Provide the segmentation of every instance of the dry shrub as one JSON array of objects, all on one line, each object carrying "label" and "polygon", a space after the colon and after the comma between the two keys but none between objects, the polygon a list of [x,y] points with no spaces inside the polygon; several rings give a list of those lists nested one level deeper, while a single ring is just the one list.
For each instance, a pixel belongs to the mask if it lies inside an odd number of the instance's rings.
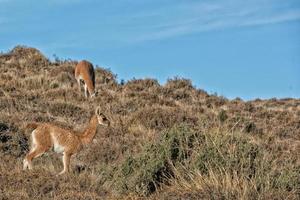
[{"label": "dry shrub", "polygon": [[35,68],[40,68],[40,66],[48,65],[49,64],[49,60],[38,50],[34,48],[30,48],[25,46],[16,46],[15,48],[10,51],[7,55],[8,58],[9,56],[10,61],[16,61],[18,64],[30,67],[34,69]]},{"label": "dry shrub", "polygon": [[162,89],[161,92],[166,99],[170,99],[173,101],[177,101],[181,100],[185,102],[186,103],[192,103],[192,96],[194,96],[198,93],[196,89],[192,86],[192,84],[191,80],[182,78],[175,77],[174,79],[169,79]]},{"label": "dry shrub", "polygon": [[100,84],[116,85],[117,83],[117,75],[112,72],[111,71],[110,69],[106,69],[96,66],[95,73],[96,77],[96,81],[98,80]]},{"label": "dry shrub", "polygon": [[98,186],[97,181],[85,174],[75,176],[71,175],[57,178],[52,174],[44,172],[40,170],[36,170],[31,173],[5,172],[1,177],[0,187],[3,188],[2,193],[2,198],[13,199],[19,199],[23,198],[28,199],[71,199],[103,199],[107,192],[104,188]]},{"label": "dry shrub", "polygon": [[60,65],[54,66],[53,65],[49,71],[49,76],[52,77],[56,77],[60,75],[62,73],[66,73],[70,75],[74,75],[75,71],[75,66],[73,62],[68,62]]},{"label": "dry shrub", "polygon": [[206,102],[205,102],[208,108],[219,107],[220,107],[226,104],[229,101],[226,98],[222,97],[215,96],[211,96],[206,98]]},{"label": "dry shrub", "polygon": [[77,120],[88,119],[89,117],[89,113],[88,113],[82,108],[78,106],[71,103],[63,102],[54,102],[47,105],[48,111],[54,116],[68,116],[68,118],[79,119]]},{"label": "dry shrub", "polygon": [[46,90],[50,88],[51,88],[51,80],[47,79],[45,75],[38,75],[34,76],[28,77],[24,79],[22,79],[17,83],[17,87],[18,86],[27,90],[31,90],[42,89]]},{"label": "dry shrub", "polygon": [[0,109],[4,112],[8,112],[6,113],[20,111],[24,111],[28,110],[28,109],[25,104],[21,104],[24,102],[20,101],[17,101],[19,100],[11,97],[1,97],[0,100],[1,100],[0,103]]},{"label": "dry shrub", "polygon": [[61,73],[60,73],[58,77],[56,79],[59,83],[71,85],[71,88],[72,86],[75,81],[75,80],[74,76],[67,72],[63,72]]},{"label": "dry shrub", "polygon": [[65,101],[69,100],[76,100],[78,104],[78,102],[83,102],[85,99],[83,95],[84,94],[79,93],[77,89],[78,88],[71,88],[67,89],[59,87],[57,88],[52,88],[52,89],[47,91],[43,93],[43,99],[44,97],[45,101],[56,100],[61,100]]},{"label": "dry shrub", "polygon": [[162,106],[150,106],[140,110],[134,114],[131,118],[133,124],[140,124],[144,126],[145,128],[150,129],[154,129],[159,131],[173,127],[176,124],[185,123],[192,126],[196,124],[197,122],[197,118],[191,115],[187,112],[181,109],[177,108]]},{"label": "dry shrub", "polygon": [[146,90],[150,90],[151,88],[155,88],[160,86],[157,80],[147,78],[149,79],[133,79],[129,81],[124,85],[124,90],[125,88],[126,92],[133,91],[136,93],[136,92],[140,92]]},{"label": "dry shrub", "polygon": [[172,79],[168,79],[166,84],[165,85],[166,88],[174,90],[178,89],[182,89],[183,88],[188,90],[189,89],[194,89],[194,87],[192,85],[192,81],[188,79],[177,77],[176,77]]},{"label": "dry shrub", "polygon": [[28,140],[22,131],[19,130],[14,124],[10,124],[6,122],[0,122],[0,155],[2,156],[6,156],[8,155],[13,157],[16,158],[20,156],[23,156],[26,151],[28,151]]},{"label": "dry shrub", "polygon": [[193,134],[194,138],[194,145],[192,145],[192,155],[186,158],[184,163],[180,165],[174,164],[174,178],[163,189],[159,195],[154,195],[158,198],[180,197],[185,198],[189,197],[193,199],[201,198],[208,199],[212,198],[217,199],[267,199],[282,198],[287,195],[292,199],[297,199],[297,191],[299,175],[299,166],[294,166],[289,154],[284,163],[279,163],[276,156],[271,156],[268,150],[264,149],[261,145],[253,143],[250,138],[245,137],[238,133],[233,134],[208,132],[204,134],[198,133]]},{"label": "dry shrub", "polygon": [[126,137],[122,131],[122,130],[115,128],[99,127],[95,137],[95,141],[83,152],[82,152],[78,155],[78,159],[87,165],[94,166],[98,165],[99,163],[106,164],[110,163],[113,161],[117,160],[122,154],[127,145],[126,142]]}]

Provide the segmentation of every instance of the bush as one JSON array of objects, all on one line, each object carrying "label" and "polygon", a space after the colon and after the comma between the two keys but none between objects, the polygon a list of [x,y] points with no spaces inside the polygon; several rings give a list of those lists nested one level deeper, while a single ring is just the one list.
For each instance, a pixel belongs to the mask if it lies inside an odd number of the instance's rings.
[{"label": "bush", "polygon": [[27,151],[29,147],[28,144],[28,140],[22,132],[13,124],[9,124],[1,122],[0,123],[0,130],[1,128],[0,135],[0,156],[7,155],[8,155],[12,156],[16,158],[21,156],[22,155]]},{"label": "bush", "polygon": [[129,156],[122,165],[115,178],[116,186],[119,190],[128,192],[134,192],[142,196],[146,196],[154,192],[160,184],[168,181],[174,174],[173,167],[178,163],[182,163],[190,155],[190,151],[193,145],[194,137],[194,132],[184,126],[179,127],[175,127],[163,133],[162,136],[158,142],[148,144],[138,156],[136,157]]},{"label": "bush", "polygon": [[218,115],[218,117],[221,123],[225,122],[228,118],[228,116],[225,110],[221,110]]},{"label": "bush", "polygon": [[84,118],[88,118],[88,113],[85,112],[82,108],[71,103],[63,102],[54,102],[50,104],[49,103],[48,108],[49,112],[54,116],[67,116],[70,118],[76,118],[80,119]]},{"label": "bush", "polygon": [[124,88],[128,91],[140,92],[146,90],[150,90],[148,89],[158,87],[160,86],[157,80],[153,79],[133,79],[129,81],[124,85]]},{"label": "bush", "polygon": [[47,65],[50,63],[48,59],[38,50],[37,49],[24,46],[16,46],[14,49],[9,52],[9,55],[14,58],[21,64],[31,68],[34,70],[38,69],[41,66]]},{"label": "bush", "polygon": [[188,89],[193,89],[194,87],[193,88],[191,80],[183,78],[177,77],[176,77],[172,79],[168,79],[166,84],[165,85],[166,88],[175,89],[173,90],[178,89],[183,89],[181,88]]},{"label": "bush", "polygon": [[140,124],[149,129],[154,129],[160,131],[172,128],[174,125],[182,123],[188,124],[192,126],[197,124],[198,120],[196,117],[191,115],[183,110],[176,108],[164,106],[154,106],[152,107],[146,107],[143,109],[141,109],[133,115],[132,119],[132,123]]},{"label": "bush", "polygon": [[255,171],[257,167],[257,159],[261,159],[262,155],[259,147],[255,144],[250,143],[247,139],[243,137],[239,134],[234,135],[214,134],[205,134],[204,139],[200,141],[197,158],[195,160],[195,167],[203,174],[208,174],[209,171],[213,171],[218,172],[218,171],[225,172],[232,174],[237,173],[247,178],[255,177]]}]

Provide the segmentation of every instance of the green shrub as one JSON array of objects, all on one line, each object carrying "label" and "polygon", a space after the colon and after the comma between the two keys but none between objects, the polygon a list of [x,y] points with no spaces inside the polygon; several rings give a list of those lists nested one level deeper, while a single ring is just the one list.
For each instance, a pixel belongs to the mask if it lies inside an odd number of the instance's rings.
[{"label": "green shrub", "polygon": [[219,112],[218,117],[221,123],[225,122],[228,118],[228,116],[225,110],[223,110],[223,109]]},{"label": "green shrub", "polygon": [[237,173],[247,178],[251,178],[255,175],[255,171],[257,167],[259,160],[257,160],[262,158],[262,154],[258,146],[258,145],[250,143],[247,138],[243,137],[239,134],[232,135],[226,134],[204,134],[205,139],[200,143],[199,149],[197,150],[198,154],[197,158],[195,162],[195,166],[201,173],[206,174],[211,170],[216,171],[228,172],[232,174]]},{"label": "green shrub", "polygon": [[184,126],[175,127],[163,133],[162,136],[158,142],[148,144],[138,156],[136,157],[129,156],[121,166],[115,178],[117,188],[122,192],[128,191],[136,193],[140,195],[146,196],[155,191],[160,184],[168,181],[168,179],[174,176],[173,167],[178,163],[182,163],[189,156],[189,152],[193,145],[194,137],[194,132]]}]

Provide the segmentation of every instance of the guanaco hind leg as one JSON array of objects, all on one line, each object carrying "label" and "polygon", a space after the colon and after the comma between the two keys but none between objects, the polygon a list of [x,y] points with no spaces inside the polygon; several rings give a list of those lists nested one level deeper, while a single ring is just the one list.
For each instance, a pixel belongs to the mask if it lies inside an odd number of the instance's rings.
[{"label": "guanaco hind leg", "polygon": [[44,145],[38,144],[37,138],[36,135],[37,134],[39,133],[35,130],[32,133],[32,146],[30,151],[25,157],[23,161],[23,168],[25,171],[28,167],[28,169],[32,169],[32,160],[40,156],[49,149],[49,147]]},{"label": "guanaco hind leg", "polygon": [[43,147],[39,146],[35,147],[37,148],[31,149],[33,150],[29,152],[26,156],[23,162],[23,169],[26,170],[27,168],[31,170],[32,168],[32,161],[33,159],[38,157],[42,155],[47,149]]}]

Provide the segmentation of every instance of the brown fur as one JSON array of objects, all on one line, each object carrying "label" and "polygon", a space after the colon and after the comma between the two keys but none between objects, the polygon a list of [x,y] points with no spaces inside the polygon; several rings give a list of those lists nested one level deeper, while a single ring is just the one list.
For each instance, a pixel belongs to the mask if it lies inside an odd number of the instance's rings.
[{"label": "brown fur", "polygon": [[83,80],[84,81],[85,97],[87,97],[87,90],[89,93],[90,97],[92,97],[96,94],[95,91],[95,74],[93,64],[85,60],[83,60],[78,63],[75,68],[75,77],[78,83],[79,91],[80,93],[81,91],[81,80]]},{"label": "brown fur", "polygon": [[95,115],[91,118],[89,123],[86,129],[80,134],[76,134],[74,130],[61,128],[55,125],[48,123],[31,123],[27,124],[26,128],[33,128],[32,137],[32,148],[26,156],[24,160],[24,170],[28,168],[32,170],[32,165],[31,163],[33,159],[41,155],[52,148],[59,153],[63,153],[63,157],[64,169],[60,174],[70,171],[69,170],[70,157],[78,152],[82,149],[83,145],[89,144],[93,139],[96,133],[97,128],[98,124],[109,126],[110,122],[103,114],[99,112],[99,108],[98,108]]}]

